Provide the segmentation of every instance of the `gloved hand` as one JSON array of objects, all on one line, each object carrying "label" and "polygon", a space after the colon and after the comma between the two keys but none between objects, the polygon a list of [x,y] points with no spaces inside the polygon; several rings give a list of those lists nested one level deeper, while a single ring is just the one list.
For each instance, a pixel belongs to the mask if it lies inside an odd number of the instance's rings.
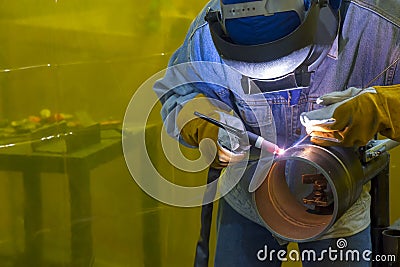
[{"label": "gloved hand", "polygon": [[391,139],[398,141],[400,140],[400,85],[394,85],[392,86],[376,86],[367,88],[363,90],[358,88],[351,87],[343,91],[330,93],[323,96],[317,99],[317,103],[327,106],[321,109],[308,112],[302,113],[300,118],[301,122],[306,128],[307,133],[311,134],[311,141],[319,145],[326,146],[344,146],[348,147],[365,145],[372,139],[377,132]]},{"label": "gloved hand", "polygon": [[229,163],[234,163],[240,161],[245,158],[245,153],[248,148],[239,147],[239,142],[232,134],[228,134],[225,130],[194,115],[194,110],[220,121],[240,129],[243,129],[243,123],[237,118],[224,112],[211,103],[204,95],[200,94],[197,97],[186,103],[180,111],[177,118],[177,124],[180,130],[181,128],[180,134],[184,141],[190,145],[198,147],[203,140],[210,140],[217,148],[217,153],[211,148],[212,144],[209,143],[204,146],[203,152],[206,158],[211,161],[212,159],[211,167],[219,169],[222,168],[227,167]]}]

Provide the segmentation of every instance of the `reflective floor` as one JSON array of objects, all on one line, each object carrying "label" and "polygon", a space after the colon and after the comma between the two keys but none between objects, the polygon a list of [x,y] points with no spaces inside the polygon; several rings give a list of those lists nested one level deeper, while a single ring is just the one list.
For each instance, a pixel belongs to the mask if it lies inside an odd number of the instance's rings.
[{"label": "reflective floor", "polygon": [[[124,161],[121,145],[121,126],[126,108],[135,90],[153,74],[165,68],[170,55],[181,44],[190,23],[206,1],[198,1],[168,0],[131,1],[123,0],[83,1],[73,0],[33,1],[0,1],[0,216],[0,266],[172,266],[192,266],[199,226],[199,208],[178,208],[160,203],[143,192],[133,180]],[[391,192],[399,188],[400,148],[393,151],[391,166]],[[148,135],[155,156],[157,149],[160,117],[155,113],[149,117],[154,126]],[[180,182],[197,184],[195,176],[189,179],[169,166],[161,164],[160,169]],[[398,197],[393,193],[391,197],[391,221],[400,217],[400,209],[395,207]],[[205,173],[196,176],[201,180]]]}]

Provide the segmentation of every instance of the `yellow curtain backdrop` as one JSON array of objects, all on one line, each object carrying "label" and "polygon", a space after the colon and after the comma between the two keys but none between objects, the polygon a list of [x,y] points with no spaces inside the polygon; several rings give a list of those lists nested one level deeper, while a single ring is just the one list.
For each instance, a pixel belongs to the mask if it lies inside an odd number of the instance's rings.
[{"label": "yellow curtain backdrop", "polygon": [[[118,131],[130,99],[137,88],[151,76],[166,67],[169,57],[182,42],[190,23],[207,1],[159,0],[138,1],[118,0],[37,0],[0,1],[0,266],[140,266],[163,267],[192,266],[195,246],[200,228],[200,208],[179,208],[163,204],[146,195],[133,180],[126,166],[118,138]],[[91,124],[100,123],[103,130],[100,143],[90,146],[87,139],[80,140],[72,153],[53,143],[44,145],[41,138],[51,136],[57,139],[62,126],[49,119],[57,121],[58,117],[73,118],[69,123]],[[188,178],[186,174],[173,169],[159,153],[159,135],[161,122],[158,112],[153,112],[149,136],[155,140],[149,144],[150,153],[161,171],[169,174],[178,182],[198,184],[197,179],[205,179],[204,173]],[[399,159],[395,154],[392,158],[392,188],[399,187],[399,181],[395,181]],[[28,135],[38,131],[37,120],[46,121],[47,132],[39,131],[39,135]],[[400,210],[392,205],[392,219],[400,217]],[[290,266],[299,266],[299,263],[285,263]],[[196,152],[188,151],[189,155],[197,156]]]}]

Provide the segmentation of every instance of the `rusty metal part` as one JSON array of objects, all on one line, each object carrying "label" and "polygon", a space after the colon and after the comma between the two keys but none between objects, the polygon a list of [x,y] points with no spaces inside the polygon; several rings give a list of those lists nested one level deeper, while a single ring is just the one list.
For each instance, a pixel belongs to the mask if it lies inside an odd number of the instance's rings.
[{"label": "rusty metal part", "polygon": [[327,207],[334,202],[333,201],[333,200],[330,196],[326,191],[328,183],[325,177],[320,173],[318,174],[302,174],[302,183],[305,184],[312,184],[313,186],[313,191],[307,196],[303,198],[303,202],[304,204],[313,205],[315,206],[315,210],[319,207]]}]

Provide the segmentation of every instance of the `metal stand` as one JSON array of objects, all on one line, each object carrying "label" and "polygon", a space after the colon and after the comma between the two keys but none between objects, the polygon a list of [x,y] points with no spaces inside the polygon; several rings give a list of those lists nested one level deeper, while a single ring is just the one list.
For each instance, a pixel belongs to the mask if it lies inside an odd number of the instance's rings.
[{"label": "metal stand", "polygon": [[[371,180],[371,191],[370,193],[372,198],[371,207],[371,230],[372,248],[373,254],[371,258],[372,260],[375,255],[384,255],[383,246],[383,241],[382,232],[389,227],[390,222],[389,211],[389,161],[387,161],[386,167],[376,176]],[[374,261],[372,263],[372,267],[381,267],[388,266],[387,263]]]},{"label": "metal stand", "polygon": [[394,258],[390,258],[396,260],[394,261],[390,261],[388,262],[388,266],[393,267],[400,267],[400,220],[398,220],[395,224],[389,227],[388,229],[383,231],[383,247],[384,255],[390,255],[390,257],[396,257]]}]

